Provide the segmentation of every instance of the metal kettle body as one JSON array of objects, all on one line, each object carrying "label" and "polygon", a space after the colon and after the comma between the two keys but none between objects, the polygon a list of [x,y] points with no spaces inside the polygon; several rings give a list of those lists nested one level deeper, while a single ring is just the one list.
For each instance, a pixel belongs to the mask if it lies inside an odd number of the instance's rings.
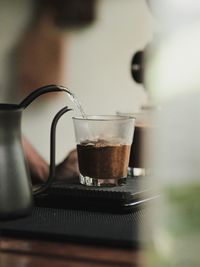
[{"label": "metal kettle body", "polygon": [[13,105],[0,104],[0,217],[3,218],[11,216],[12,217],[21,216],[28,213],[31,209],[32,205],[32,193],[30,177],[23,151],[21,140],[21,121],[22,109],[18,109],[17,106]]},{"label": "metal kettle body", "polygon": [[22,144],[21,121],[23,110],[37,97],[42,94],[55,91],[67,91],[65,88],[53,85],[40,88],[35,91],[18,105],[10,104],[0,104],[0,220],[6,220],[11,218],[15,218],[27,215],[31,212],[33,204],[33,195],[42,193],[50,186],[55,176],[55,142],[56,126],[59,119],[63,114],[70,110],[67,106],[60,110],[56,115],[52,123],[50,137],[50,167],[48,180],[43,184],[38,185],[37,187],[33,187],[31,183],[31,179]]}]

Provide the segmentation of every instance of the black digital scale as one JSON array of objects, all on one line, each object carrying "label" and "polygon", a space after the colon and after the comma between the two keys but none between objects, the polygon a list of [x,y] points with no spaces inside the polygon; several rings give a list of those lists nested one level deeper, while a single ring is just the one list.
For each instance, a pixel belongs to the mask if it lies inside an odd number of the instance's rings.
[{"label": "black digital scale", "polygon": [[50,187],[46,193],[38,195],[35,199],[35,205],[41,207],[47,207],[67,209],[68,208],[83,210],[96,211],[101,211],[111,213],[127,213],[135,211],[135,209],[142,208],[147,201],[155,198],[151,194],[146,182],[146,178],[142,177],[127,177],[125,184],[118,186],[102,187],[86,186],[80,184],[78,178],[70,179],[68,181],[55,183]]}]

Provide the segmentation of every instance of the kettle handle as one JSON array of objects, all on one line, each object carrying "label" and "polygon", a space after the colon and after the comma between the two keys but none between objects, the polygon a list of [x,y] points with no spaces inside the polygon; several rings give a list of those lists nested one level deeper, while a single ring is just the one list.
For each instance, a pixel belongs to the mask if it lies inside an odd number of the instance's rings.
[{"label": "kettle handle", "polygon": [[55,116],[53,120],[51,125],[50,142],[50,163],[49,172],[49,176],[46,182],[39,185],[33,186],[33,195],[37,195],[47,190],[54,180],[55,178],[55,153],[56,141],[55,143],[56,135],[56,129],[57,123],[61,116],[65,113],[73,109],[70,109],[66,106],[60,110]]}]

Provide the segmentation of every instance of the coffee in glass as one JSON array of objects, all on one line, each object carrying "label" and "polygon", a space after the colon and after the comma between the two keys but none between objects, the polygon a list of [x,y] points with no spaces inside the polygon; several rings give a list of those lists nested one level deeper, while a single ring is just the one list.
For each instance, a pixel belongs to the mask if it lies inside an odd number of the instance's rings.
[{"label": "coffee in glass", "polygon": [[129,116],[87,116],[87,118],[79,117],[73,117],[77,146],[80,175],[80,181],[82,184],[94,186],[118,185],[124,182],[127,175],[132,139],[134,131],[134,118]]}]

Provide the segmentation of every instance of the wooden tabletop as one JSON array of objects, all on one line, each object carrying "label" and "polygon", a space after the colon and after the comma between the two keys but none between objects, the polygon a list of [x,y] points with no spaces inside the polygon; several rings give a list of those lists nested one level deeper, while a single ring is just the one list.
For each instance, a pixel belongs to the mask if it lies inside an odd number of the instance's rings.
[{"label": "wooden tabletop", "polygon": [[59,242],[23,239],[19,239],[3,237],[0,237],[0,267],[47,267],[73,267],[115,267],[113,266],[122,267],[135,267],[139,265],[141,252],[130,249],[121,249],[117,248],[105,247],[86,245],[75,244],[64,242]]}]

